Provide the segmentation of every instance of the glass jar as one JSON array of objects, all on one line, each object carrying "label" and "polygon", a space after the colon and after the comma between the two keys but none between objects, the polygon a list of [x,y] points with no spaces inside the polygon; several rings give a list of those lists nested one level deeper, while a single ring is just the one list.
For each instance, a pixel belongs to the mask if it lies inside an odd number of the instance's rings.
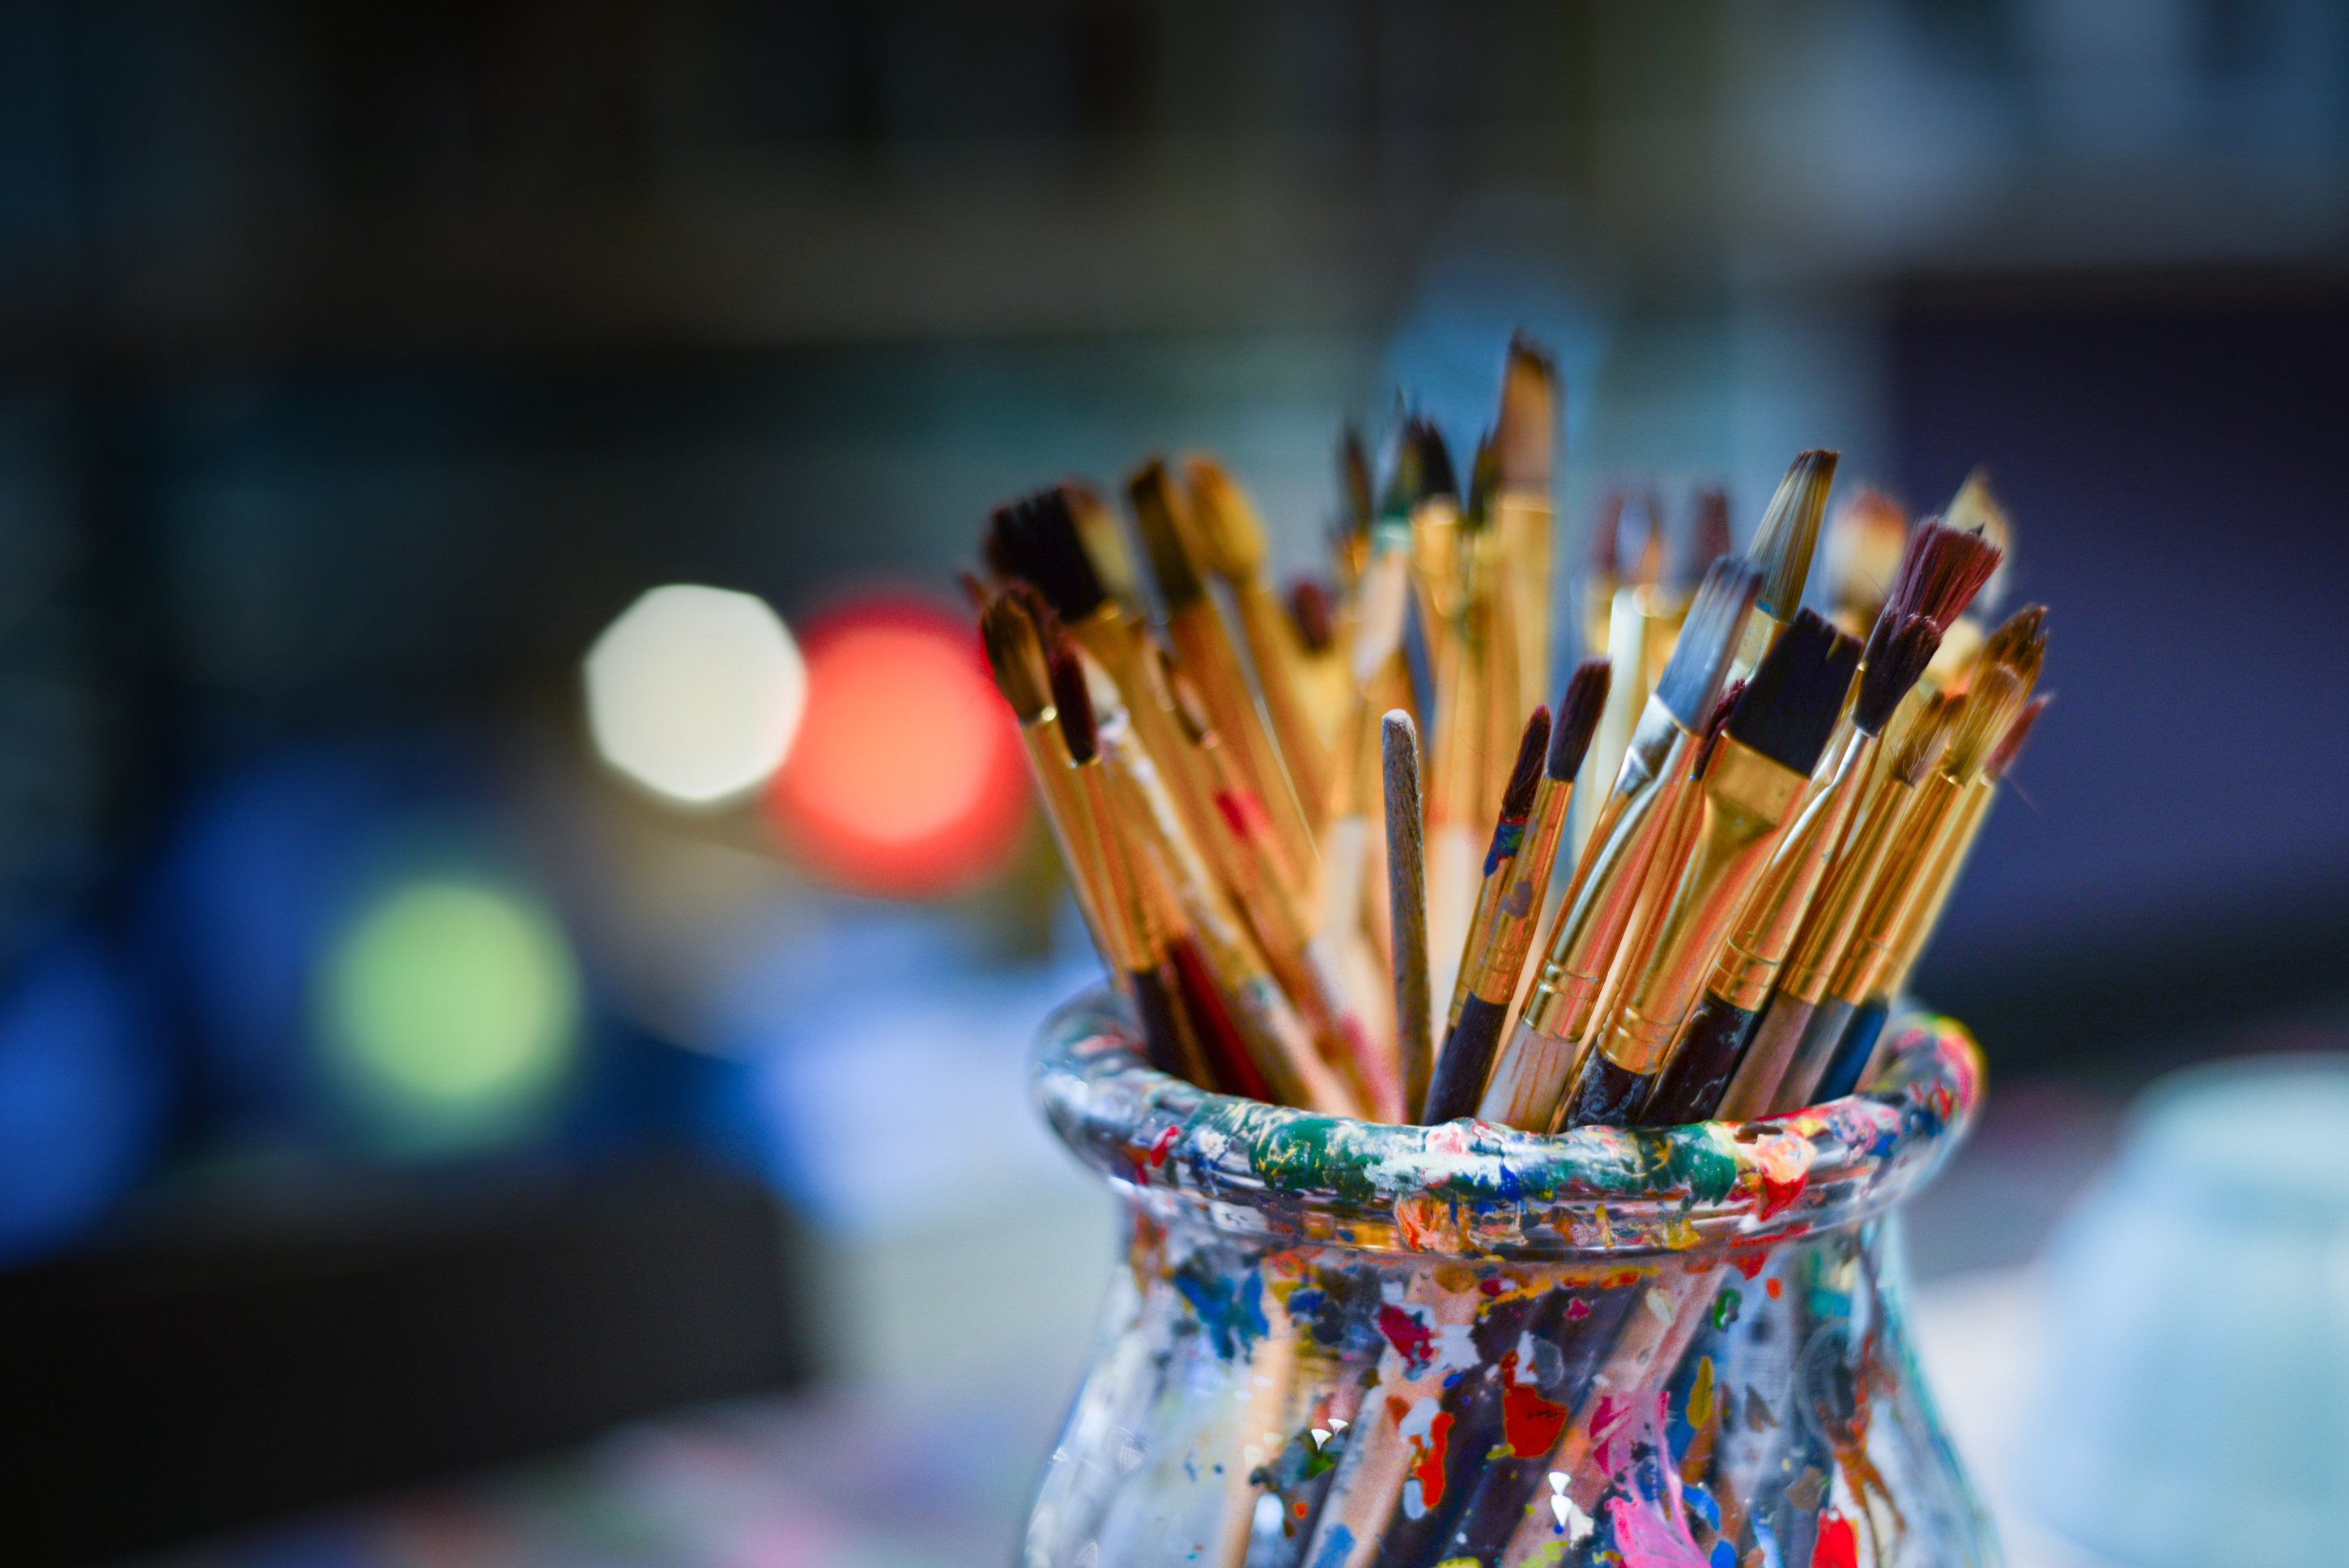
[{"label": "glass jar", "polygon": [[1097,997],[1065,1007],[1044,1029],[1033,1086],[1046,1117],[1078,1156],[1111,1181],[1125,1212],[1128,1266],[1115,1276],[1092,1364],[1032,1506],[1022,1560],[1031,1567],[1392,1568],[1619,1562],[1630,1568],[1829,1568],[1996,1562],[1995,1541],[1923,1387],[1906,1332],[1896,1206],[1931,1174],[1963,1133],[1983,1082],[1976,1048],[1957,1025],[1920,1016],[1899,1022],[1869,1091],[1783,1118],[1650,1130],[1590,1128],[1547,1138],[1467,1120],[1427,1128],[1367,1124],[1208,1093],[1149,1068],[1120,1013]]}]

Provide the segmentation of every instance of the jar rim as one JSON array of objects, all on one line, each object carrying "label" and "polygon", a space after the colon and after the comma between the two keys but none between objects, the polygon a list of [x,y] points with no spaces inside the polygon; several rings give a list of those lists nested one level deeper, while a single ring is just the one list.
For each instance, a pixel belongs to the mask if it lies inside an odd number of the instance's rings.
[{"label": "jar rim", "polygon": [[1795,1233],[1857,1224],[1920,1187],[1960,1142],[1978,1107],[1986,1077],[1978,1047],[1961,1025],[1933,1013],[1902,1012],[1886,1027],[1887,1061],[1866,1092],[1748,1123],[1703,1122],[1666,1129],[1581,1128],[1546,1136],[1468,1119],[1433,1126],[1376,1124],[1207,1091],[1151,1068],[1121,1006],[1098,990],[1067,1003],[1047,1019],[1039,1039],[1030,1087],[1046,1119],[1076,1155],[1133,1198],[1165,1212],[1187,1212],[1224,1230],[1384,1251],[1537,1260],[1768,1246]]}]

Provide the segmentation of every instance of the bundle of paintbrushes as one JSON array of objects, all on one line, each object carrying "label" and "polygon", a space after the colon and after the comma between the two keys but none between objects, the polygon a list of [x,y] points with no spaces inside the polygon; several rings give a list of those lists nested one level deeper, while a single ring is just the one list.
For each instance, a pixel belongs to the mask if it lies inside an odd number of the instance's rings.
[{"label": "bundle of paintbrushes", "polygon": [[[1015,712],[1081,910],[1157,1067],[1208,1088],[1352,1117],[1434,1122],[1469,1115],[1537,1132],[1591,1123],[1657,1125],[1787,1111],[1853,1088],[2036,714],[2044,614],[2035,606],[1987,628],[2008,527],[1978,475],[1939,517],[1910,526],[1892,501],[1864,490],[1827,515],[1835,453],[1797,455],[1739,555],[1724,494],[1698,490],[1676,544],[1651,494],[1618,491],[1598,511],[1578,597],[1587,653],[1550,709],[1552,508],[1560,395],[1549,360],[1522,339],[1508,348],[1495,428],[1477,447],[1464,497],[1442,435],[1422,418],[1399,419],[1381,483],[1350,431],[1328,577],[1275,592],[1264,529],[1237,483],[1211,459],[1147,463],[1125,482],[1125,521],[1091,488],[1066,481],[998,510],[984,542],[988,580],[970,582],[995,677]],[[1803,609],[1824,531],[1830,582]]]}]

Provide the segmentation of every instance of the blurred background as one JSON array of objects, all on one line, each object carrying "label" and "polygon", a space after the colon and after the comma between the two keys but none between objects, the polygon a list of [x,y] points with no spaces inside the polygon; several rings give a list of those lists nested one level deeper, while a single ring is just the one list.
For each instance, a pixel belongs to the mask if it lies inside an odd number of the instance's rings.
[{"label": "blurred background", "polygon": [[1950,913],[1920,989],[1976,1026],[1999,1079],[1985,1127],[1913,1225],[1923,1321],[1954,1357],[2029,1331],[2004,1280],[2108,1151],[2127,1093],[2181,1060],[2344,1040],[2349,845],[2328,696],[2349,684],[2338,459],[2349,324],[2349,12],[2325,0],[1812,0],[1801,5],[1192,0],[13,0],[0,6],[0,1456],[12,1562],[361,1565],[938,1563],[1006,1560],[1113,1252],[1109,1201],[1049,1143],[1025,1100],[1024,1050],[1041,1015],[1093,975],[953,581],[993,503],[1071,471],[1113,481],[1153,451],[1213,450],[1251,488],[1292,571],[1319,562],[1342,418],[1381,419],[1402,387],[1465,443],[1486,419],[1507,333],[1522,325],[1557,351],[1568,388],[1561,589],[1606,485],[1723,479],[1742,542],[1792,453],[1816,444],[1924,512],[1983,462],[2016,521],[2015,594],[2053,605],[2050,715]]}]

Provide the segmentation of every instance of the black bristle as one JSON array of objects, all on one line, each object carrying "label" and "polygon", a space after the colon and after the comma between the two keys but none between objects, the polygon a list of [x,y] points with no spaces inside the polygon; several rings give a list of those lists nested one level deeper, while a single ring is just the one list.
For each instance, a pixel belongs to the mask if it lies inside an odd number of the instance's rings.
[{"label": "black bristle", "polygon": [[1453,463],[1443,437],[1433,422],[1423,416],[1413,416],[1405,425],[1404,438],[1416,456],[1417,482],[1415,502],[1445,497],[1458,501],[1459,490]]},{"label": "black bristle", "polygon": [[1716,699],[1699,739],[1698,747],[1691,770],[1692,778],[1702,779],[1707,770],[1715,749],[1750,682],[1744,678],[1730,683]]},{"label": "black bristle", "polygon": [[1099,754],[1097,724],[1081,659],[1073,647],[1064,644],[1050,653],[1049,663],[1050,685],[1062,735],[1073,761],[1081,764],[1092,761]]},{"label": "black bristle", "polygon": [[1348,528],[1356,534],[1366,533],[1374,521],[1376,500],[1371,463],[1360,428],[1349,420],[1342,430],[1339,459],[1340,490]]},{"label": "black bristle", "polygon": [[1469,493],[1463,520],[1470,528],[1482,528],[1489,525],[1494,500],[1502,484],[1502,471],[1499,449],[1495,435],[1489,432],[1479,442],[1472,462]]},{"label": "black bristle", "polygon": [[1578,665],[1570,678],[1555,713],[1544,770],[1548,779],[1570,783],[1579,769],[1606,705],[1611,682],[1610,665],[1606,658],[1592,658]]},{"label": "black bristle", "polygon": [[1913,614],[1897,623],[1893,609],[1888,605],[1870,632],[1854,708],[1855,726],[1868,735],[1878,735],[1939,650],[1942,634],[1938,625],[1922,614]]},{"label": "black bristle", "polygon": [[1542,770],[1542,766],[1552,729],[1551,713],[1546,704],[1536,707],[1523,733],[1519,749],[1505,789],[1499,814],[1504,819],[1524,819],[1529,812]]},{"label": "black bristle", "polygon": [[1016,574],[1036,584],[1062,621],[1072,624],[1083,622],[1104,603],[1108,594],[1086,552],[1067,498],[1059,486],[1040,490],[999,509],[989,542],[989,562],[996,560],[999,541]]},{"label": "black bristle", "polygon": [[1806,777],[1814,769],[1841,716],[1861,651],[1858,644],[1810,610],[1798,613],[1763,657],[1729,721],[1728,733],[1734,740]]}]

